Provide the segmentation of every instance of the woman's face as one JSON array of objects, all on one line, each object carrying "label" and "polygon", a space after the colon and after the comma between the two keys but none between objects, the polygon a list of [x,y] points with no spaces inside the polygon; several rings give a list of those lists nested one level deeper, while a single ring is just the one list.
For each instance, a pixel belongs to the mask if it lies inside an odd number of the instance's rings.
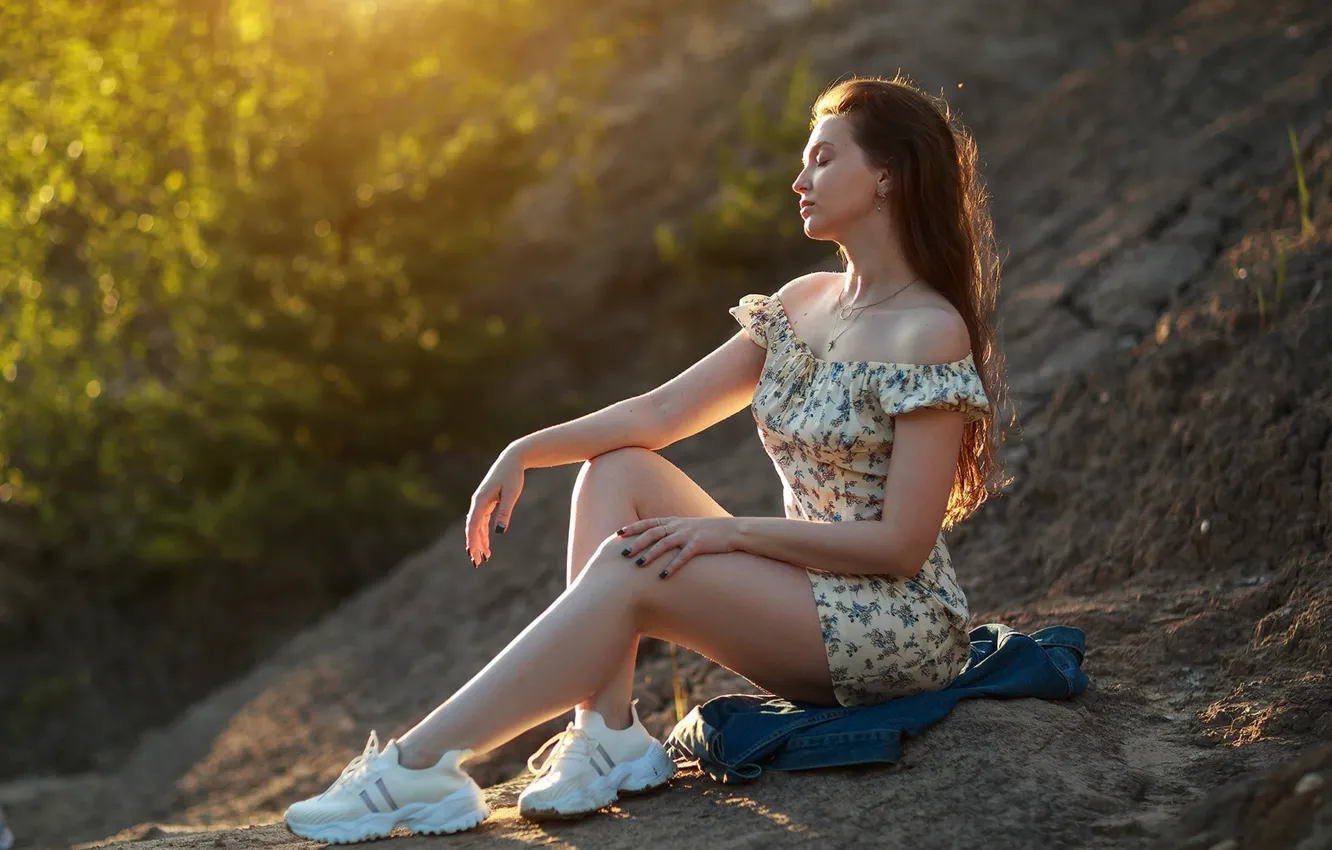
[{"label": "woman's face", "polygon": [[876,192],[885,192],[887,177],[886,169],[872,167],[853,138],[849,121],[844,116],[825,116],[818,121],[812,130],[803,155],[803,167],[791,188],[800,196],[800,211],[806,235],[816,240],[839,241],[861,221],[871,215],[883,215],[876,210]]}]

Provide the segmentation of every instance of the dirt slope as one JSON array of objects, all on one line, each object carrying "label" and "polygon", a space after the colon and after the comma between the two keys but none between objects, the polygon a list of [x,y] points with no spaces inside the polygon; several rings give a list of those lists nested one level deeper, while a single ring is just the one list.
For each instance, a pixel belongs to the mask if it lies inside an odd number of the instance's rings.
[{"label": "dirt slope", "polygon": [[[505,841],[608,847],[789,845],[955,847],[1213,847],[1230,838],[1247,847],[1328,847],[1332,817],[1332,755],[1308,745],[1332,738],[1329,648],[1332,631],[1332,74],[1332,9],[1321,3],[1196,3],[1133,16],[1112,38],[1050,13],[1043,35],[1015,26],[988,41],[963,12],[933,13],[959,60],[1011,68],[1019,51],[1055,57],[1061,36],[1089,46],[1082,64],[1048,61],[1023,82],[994,83],[1009,96],[979,121],[1000,230],[1008,249],[1004,335],[1023,433],[1009,448],[1014,486],[953,535],[954,552],[977,617],[1029,628],[1059,621],[1087,629],[1092,689],[1071,703],[985,701],[967,704],[908,748],[898,768],[768,776],[755,785],[724,789],[686,773],[665,793],[629,802],[609,816],[542,830],[521,822],[512,808],[521,780],[490,789],[499,814],[482,830],[449,839],[406,839],[401,847]],[[139,826],[119,835],[147,848],[305,846],[274,822],[287,802],[323,787],[375,727],[384,736],[401,730],[482,665],[559,590],[571,469],[534,473],[512,528],[485,569],[472,571],[461,551],[460,527],[294,641],[268,662],[148,738],[116,774],[0,788],[17,832],[39,847],[95,839],[147,821],[192,827]],[[737,515],[778,513],[776,480],[743,414],[668,453]],[[902,40],[908,21],[864,15],[822,34],[824,49],[863,63],[889,28]],[[1287,124],[1298,133],[1317,232],[1275,256],[1271,234],[1298,235]],[[654,643],[645,647],[639,690],[656,732],[669,723],[668,663]],[[541,729],[490,756],[478,778],[501,783],[551,730]],[[692,702],[738,687],[728,674],[687,658]],[[953,55],[906,55],[899,62],[949,68]],[[1280,310],[1273,307],[1277,275],[1284,280]],[[1267,286],[1261,318],[1254,285]]]}]

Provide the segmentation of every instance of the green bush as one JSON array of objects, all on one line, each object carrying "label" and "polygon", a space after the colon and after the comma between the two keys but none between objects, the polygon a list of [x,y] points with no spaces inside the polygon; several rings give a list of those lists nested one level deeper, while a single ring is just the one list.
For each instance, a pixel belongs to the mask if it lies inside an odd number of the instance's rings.
[{"label": "green bush", "polygon": [[475,305],[513,196],[576,147],[578,110],[615,48],[615,31],[588,2],[417,0],[411,4],[288,0],[45,0],[0,6],[0,311],[0,502],[29,547],[7,552],[0,570],[112,576],[127,582],[196,567],[201,561],[255,566],[290,557],[312,566],[345,557],[355,535],[388,541],[419,540],[442,501],[425,468],[434,451],[488,447],[486,394],[478,376],[525,356],[538,341],[533,323],[479,312]]}]

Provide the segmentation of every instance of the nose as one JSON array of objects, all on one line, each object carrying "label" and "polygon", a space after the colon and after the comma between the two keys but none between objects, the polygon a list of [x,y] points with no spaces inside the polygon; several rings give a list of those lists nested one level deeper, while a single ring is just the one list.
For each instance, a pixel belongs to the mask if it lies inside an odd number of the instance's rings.
[{"label": "nose", "polygon": [[798,194],[802,194],[810,188],[808,180],[808,169],[802,169],[793,183],[791,189]]}]

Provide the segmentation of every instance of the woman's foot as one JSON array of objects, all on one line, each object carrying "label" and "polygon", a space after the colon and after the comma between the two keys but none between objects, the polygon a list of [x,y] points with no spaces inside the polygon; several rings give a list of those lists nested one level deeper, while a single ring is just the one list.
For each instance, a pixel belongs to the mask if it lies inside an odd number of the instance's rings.
[{"label": "woman's foot", "polygon": [[450,750],[432,767],[414,771],[401,765],[396,741],[391,741],[381,753],[376,733],[372,732],[363,753],[351,761],[329,788],[320,795],[292,804],[283,817],[289,828],[299,836],[312,840],[340,844],[387,836],[399,824],[418,834],[452,833],[477,826],[491,813],[480,788],[459,766],[472,752],[468,750]]},{"label": "woman's foot", "polygon": [[[596,711],[579,711],[575,721],[539,749],[529,760],[528,767],[538,776],[519,796],[519,811],[522,816],[533,821],[581,818],[613,803],[621,793],[640,793],[664,784],[676,773],[676,765],[659,742],[648,733],[639,720],[635,706],[631,706],[632,725],[624,730],[610,730]],[[539,769],[533,763],[551,743],[556,743],[555,749]]]}]

